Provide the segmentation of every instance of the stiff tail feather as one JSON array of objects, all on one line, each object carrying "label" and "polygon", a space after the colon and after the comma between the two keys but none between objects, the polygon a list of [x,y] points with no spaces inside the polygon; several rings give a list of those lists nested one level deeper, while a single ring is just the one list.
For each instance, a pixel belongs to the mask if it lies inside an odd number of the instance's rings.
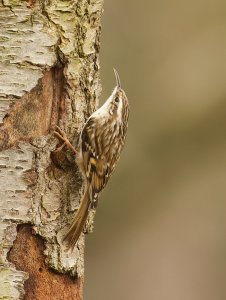
[{"label": "stiff tail feather", "polygon": [[63,239],[63,243],[64,241],[68,246],[70,248],[73,250],[79,237],[82,232],[86,222],[88,215],[89,212],[90,198],[88,189],[87,189],[84,195],[79,208],[72,222],[68,231]]}]

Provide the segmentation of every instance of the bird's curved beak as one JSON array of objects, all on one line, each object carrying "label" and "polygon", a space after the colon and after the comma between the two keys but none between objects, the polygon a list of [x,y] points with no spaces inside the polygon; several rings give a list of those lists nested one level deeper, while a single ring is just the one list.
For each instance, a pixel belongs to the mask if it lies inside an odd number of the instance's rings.
[{"label": "bird's curved beak", "polygon": [[116,82],[118,88],[121,88],[121,83],[119,75],[117,71],[115,70],[117,69],[113,69],[115,74]]}]

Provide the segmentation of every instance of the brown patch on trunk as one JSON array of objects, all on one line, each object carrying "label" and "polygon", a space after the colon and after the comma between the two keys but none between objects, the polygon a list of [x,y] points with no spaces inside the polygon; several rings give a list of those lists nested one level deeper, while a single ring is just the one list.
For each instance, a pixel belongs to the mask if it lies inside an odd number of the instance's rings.
[{"label": "brown patch on trunk", "polygon": [[37,0],[26,0],[27,2],[27,7],[30,8],[31,8],[35,5],[36,1]]},{"label": "brown patch on trunk", "polygon": [[34,138],[44,135],[47,135],[50,131],[57,123],[64,109],[63,84],[64,83],[63,68],[61,64],[45,72],[42,78],[38,82],[37,86],[27,93],[13,105],[6,116],[0,129],[0,151],[12,147],[16,147],[19,141],[24,141],[29,142]]},{"label": "brown patch on trunk", "polygon": [[19,225],[17,237],[8,255],[8,260],[12,262],[16,267],[18,269],[29,273],[29,278],[24,284],[25,292],[24,300],[56,300],[60,299],[69,300],[82,300],[82,295],[83,279],[74,279],[67,275],[62,274],[58,274],[47,268],[45,264],[44,248],[44,243],[40,236],[36,236],[32,234],[32,227],[29,225]]}]

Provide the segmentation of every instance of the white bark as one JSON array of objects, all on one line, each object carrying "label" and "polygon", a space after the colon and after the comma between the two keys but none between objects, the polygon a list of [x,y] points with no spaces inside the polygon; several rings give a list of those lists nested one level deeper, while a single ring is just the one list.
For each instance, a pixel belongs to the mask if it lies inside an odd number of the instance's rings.
[{"label": "white bark", "polygon": [[[96,107],[100,91],[100,86],[97,72],[99,68],[99,60],[98,56],[100,27],[100,19],[102,11],[103,0],[39,1],[29,6],[27,1],[3,0],[0,6],[0,148],[0,246],[1,253],[0,274],[0,299],[21,299],[23,292],[23,285],[29,274],[16,269],[12,262],[9,262],[7,255],[17,235],[16,229],[18,224],[28,223],[33,225],[34,231],[45,239],[45,253],[48,266],[60,272],[83,276],[83,266],[84,238],[80,239],[79,246],[72,254],[67,252],[60,243],[61,237],[77,206],[83,189],[79,174],[73,164],[62,169],[58,169],[51,160],[51,153],[56,147],[57,139],[52,136],[51,131],[57,123],[64,127],[71,139],[78,136],[85,119]],[[56,86],[63,81],[62,88]]]}]

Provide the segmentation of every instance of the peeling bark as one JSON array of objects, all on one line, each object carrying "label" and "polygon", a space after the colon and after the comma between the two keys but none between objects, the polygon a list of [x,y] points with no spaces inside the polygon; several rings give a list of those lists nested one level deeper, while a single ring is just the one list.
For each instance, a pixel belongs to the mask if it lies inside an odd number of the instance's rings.
[{"label": "peeling bark", "polygon": [[83,183],[71,153],[54,152],[59,141],[52,134],[53,129],[57,123],[66,131],[70,139],[76,144],[80,132],[85,120],[96,108],[100,92],[100,85],[98,76],[99,64],[99,55],[100,19],[102,12],[103,0],[26,1],[2,0],[0,7],[0,172],[0,260],[0,299],[61,299],[82,299],[82,292],[84,265],[84,237],[80,238],[78,245],[72,253],[68,253],[61,243],[61,238],[77,207],[83,190]]},{"label": "peeling bark", "polygon": [[32,232],[31,226],[25,225],[19,225],[18,230],[17,237],[13,247],[8,256],[9,261],[13,262],[17,269],[22,270],[29,274],[29,279],[25,282],[24,287],[27,300],[39,299],[48,300],[62,299],[66,300],[77,299],[82,299],[82,278],[75,279],[63,274],[59,274],[53,271],[49,270],[45,263],[45,259],[44,252],[45,248],[43,240],[37,235],[33,235]]}]

